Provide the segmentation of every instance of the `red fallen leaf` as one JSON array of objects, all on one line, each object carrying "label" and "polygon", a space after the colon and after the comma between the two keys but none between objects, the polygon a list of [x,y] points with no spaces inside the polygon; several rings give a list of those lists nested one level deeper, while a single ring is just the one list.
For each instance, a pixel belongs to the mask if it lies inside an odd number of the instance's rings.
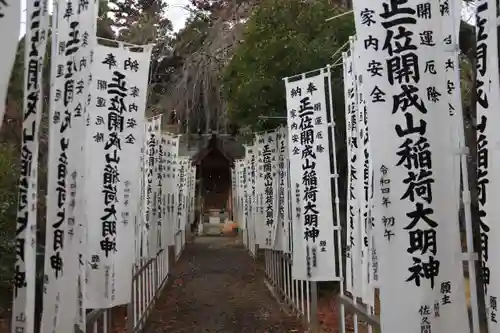
[{"label": "red fallen leaf", "polygon": [[183,280],[181,279],[176,279],[174,283],[179,286],[182,286],[183,284]]}]

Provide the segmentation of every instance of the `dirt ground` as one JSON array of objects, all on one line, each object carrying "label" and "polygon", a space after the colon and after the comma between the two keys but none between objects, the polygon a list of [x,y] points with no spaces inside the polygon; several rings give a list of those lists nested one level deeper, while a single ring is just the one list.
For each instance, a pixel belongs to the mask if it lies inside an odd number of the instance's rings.
[{"label": "dirt ground", "polygon": [[264,283],[264,273],[247,253],[236,238],[206,237],[197,239],[192,243],[188,244],[180,260],[174,269],[172,276],[172,285],[168,286],[159,300],[151,317],[148,333],[189,333],[277,333],[294,332],[301,333],[306,332],[297,318],[288,316],[273,298]]}]

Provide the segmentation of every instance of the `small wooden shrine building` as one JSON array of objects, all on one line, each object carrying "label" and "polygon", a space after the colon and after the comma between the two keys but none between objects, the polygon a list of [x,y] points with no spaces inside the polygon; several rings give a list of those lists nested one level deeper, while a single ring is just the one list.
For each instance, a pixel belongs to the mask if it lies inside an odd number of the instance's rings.
[{"label": "small wooden shrine building", "polygon": [[212,134],[205,147],[199,150],[192,158],[192,164],[197,167],[197,178],[198,182],[197,194],[201,200],[200,213],[204,216],[202,223],[207,223],[210,217],[218,217],[220,222],[224,222],[225,218],[232,216],[232,202],[231,169],[234,163],[233,158],[225,151],[221,141],[216,134]]}]

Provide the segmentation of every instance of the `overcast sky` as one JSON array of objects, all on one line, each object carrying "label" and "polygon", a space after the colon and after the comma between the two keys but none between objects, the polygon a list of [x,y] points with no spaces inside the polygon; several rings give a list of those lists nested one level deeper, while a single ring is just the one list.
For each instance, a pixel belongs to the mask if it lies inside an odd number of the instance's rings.
[{"label": "overcast sky", "polygon": [[[173,22],[174,31],[178,31],[184,27],[186,20],[189,16],[190,12],[180,7],[189,5],[189,0],[170,0],[166,2],[172,6],[168,10],[166,16]],[[25,19],[26,0],[21,0],[22,8],[21,17],[21,21],[20,39],[24,35],[26,27],[25,25],[26,17]],[[51,9],[51,1],[49,0],[49,6]]]},{"label": "overcast sky", "polygon": [[[167,3],[172,6],[167,10],[167,17],[173,22],[174,31],[178,32],[177,31],[184,27],[186,20],[190,13],[186,10],[180,7],[187,6],[189,2],[188,0],[168,0]],[[462,11],[462,15],[464,19],[469,21],[469,23],[474,24],[475,19],[473,9],[464,7]],[[25,25],[26,18],[25,17],[26,0],[21,0],[22,7],[21,20],[21,25],[20,38],[24,35],[26,26]],[[51,8],[51,1],[49,0],[49,8]]]}]

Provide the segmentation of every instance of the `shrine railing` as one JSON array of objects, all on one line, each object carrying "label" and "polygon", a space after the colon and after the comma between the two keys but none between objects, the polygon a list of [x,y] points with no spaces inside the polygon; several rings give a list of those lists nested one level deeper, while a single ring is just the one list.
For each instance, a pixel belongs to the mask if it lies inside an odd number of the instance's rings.
[{"label": "shrine railing", "polygon": [[[127,333],[136,333],[140,332],[144,329],[157,300],[160,296],[167,283],[169,274],[169,262],[170,258],[168,249],[162,249],[157,254],[155,258],[141,261],[133,267],[132,290],[131,292],[132,298],[131,302],[127,305],[122,317],[117,320],[115,319],[116,308],[90,310],[86,317],[87,333],[110,333],[115,331],[117,327],[121,326],[118,322],[122,323]],[[185,239],[180,232],[180,237],[176,237],[176,245],[169,248],[174,251],[176,260],[180,257],[181,253],[184,248]]]}]

